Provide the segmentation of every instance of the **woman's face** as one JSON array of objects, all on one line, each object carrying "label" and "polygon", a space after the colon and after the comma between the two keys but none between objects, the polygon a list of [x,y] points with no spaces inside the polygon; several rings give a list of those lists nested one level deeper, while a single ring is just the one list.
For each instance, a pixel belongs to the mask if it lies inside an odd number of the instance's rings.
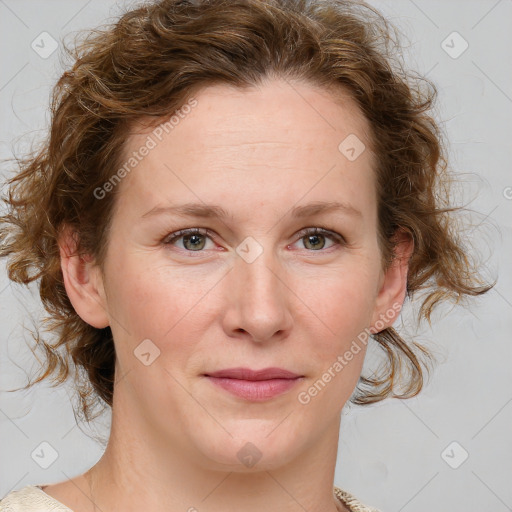
[{"label": "woman's face", "polygon": [[[99,298],[114,336],[117,358],[114,412],[151,434],[150,443],[164,443],[212,467],[250,468],[245,455],[259,460],[258,468],[286,463],[321,442],[327,434],[337,437],[341,410],[358,381],[365,353],[364,331],[384,316],[391,325],[390,308],[403,298],[403,275],[392,269],[384,274],[377,238],[376,186],[368,140],[368,125],[349,97],[337,102],[326,92],[309,85],[275,80],[261,87],[243,91],[221,85],[204,89],[167,128],[141,130],[126,140],[125,159],[138,159],[120,183]],[[279,367],[301,377],[257,384],[205,376],[221,370],[241,367],[256,370]],[[180,235],[177,231],[195,228],[200,233]]]}]

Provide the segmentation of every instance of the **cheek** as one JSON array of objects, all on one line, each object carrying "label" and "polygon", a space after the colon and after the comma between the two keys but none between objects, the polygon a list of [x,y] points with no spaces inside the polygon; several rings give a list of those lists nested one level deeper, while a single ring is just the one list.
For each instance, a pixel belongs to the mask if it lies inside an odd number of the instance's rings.
[{"label": "cheek", "polygon": [[[375,282],[377,278],[372,271],[363,272],[346,268],[317,279],[306,279],[297,282],[297,296],[302,299],[306,306],[304,314],[309,316],[308,324],[314,323],[325,335],[329,346],[333,346],[338,350],[348,343],[362,331],[370,325],[376,296],[375,291]],[[310,283],[316,283],[313,288]]]},{"label": "cheek", "polygon": [[344,277],[332,278],[322,287],[316,289],[314,294],[309,293],[303,321],[308,331],[310,361],[314,361],[311,377],[299,393],[297,401],[305,407],[302,412],[315,416],[320,410],[325,417],[329,416],[334,420],[340,409],[350,397],[359,380],[369,339],[367,329],[370,324],[373,308],[372,294],[374,287],[370,278],[363,280],[360,273],[357,278],[348,274]]},{"label": "cheek", "polygon": [[197,267],[188,269],[157,263],[150,265],[151,259],[147,254],[139,258],[126,258],[121,262],[116,262],[119,270],[114,271],[108,295],[109,299],[109,310],[112,320],[111,324],[116,344],[121,346],[118,352],[121,363],[124,355],[125,362],[129,364],[129,358],[133,356],[133,351],[144,339],[149,339],[161,350],[162,362],[169,357],[165,354],[172,352],[174,364],[180,358],[185,359],[187,354],[193,350],[194,329],[200,330],[208,319],[208,305],[216,293],[211,293],[222,274],[217,272],[200,272]]}]

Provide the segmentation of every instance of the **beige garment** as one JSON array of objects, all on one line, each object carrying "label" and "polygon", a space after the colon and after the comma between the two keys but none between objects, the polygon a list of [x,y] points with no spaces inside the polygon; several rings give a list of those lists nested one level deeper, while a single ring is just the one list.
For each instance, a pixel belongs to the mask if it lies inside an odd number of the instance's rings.
[{"label": "beige garment", "polygon": [[[12,491],[0,501],[0,512],[48,512],[52,511],[65,512],[73,512],[72,510],[44,492],[41,488],[41,486],[28,485],[19,490]],[[364,505],[351,494],[334,486],[334,495],[352,512],[379,512],[378,510]]]}]

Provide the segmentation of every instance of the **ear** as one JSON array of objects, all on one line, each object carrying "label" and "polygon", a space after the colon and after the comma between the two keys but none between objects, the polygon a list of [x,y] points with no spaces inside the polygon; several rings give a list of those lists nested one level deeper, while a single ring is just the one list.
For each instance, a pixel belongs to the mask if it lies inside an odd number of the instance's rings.
[{"label": "ear", "polygon": [[109,326],[106,297],[100,268],[94,264],[92,256],[78,256],[77,251],[76,233],[69,227],[64,227],[59,237],[59,245],[62,273],[67,294],[77,314],[87,323],[96,328],[103,328]]},{"label": "ear", "polygon": [[414,243],[411,235],[403,230],[399,230],[394,238],[396,243],[393,259],[381,279],[370,329],[371,332],[376,333],[381,331],[386,328],[391,327],[398,316],[401,310],[405,297],[407,289],[407,278],[410,258],[414,248]]}]

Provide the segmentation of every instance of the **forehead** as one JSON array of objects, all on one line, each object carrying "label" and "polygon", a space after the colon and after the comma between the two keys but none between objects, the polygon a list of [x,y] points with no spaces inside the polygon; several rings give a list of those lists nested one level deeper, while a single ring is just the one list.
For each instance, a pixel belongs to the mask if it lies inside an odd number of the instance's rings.
[{"label": "forehead", "polygon": [[[121,185],[128,190],[124,195],[138,196],[131,203],[135,209],[143,202],[148,203],[171,202],[185,195],[194,200],[218,202],[233,199],[234,193],[250,196],[250,190],[259,193],[265,188],[266,201],[279,200],[284,192],[292,200],[298,201],[308,186],[313,194],[323,195],[342,183],[346,194],[360,194],[360,189],[373,189],[372,154],[370,150],[369,125],[355,103],[344,90],[330,91],[305,83],[273,80],[257,87],[242,89],[224,85],[216,85],[205,88],[194,95],[194,102],[186,104],[172,117],[172,113],[157,126],[150,127],[135,126],[124,147],[124,160],[151,141],[151,148]],[[345,140],[353,141],[353,137],[365,150],[353,161],[343,152]]]},{"label": "forehead", "polygon": [[[348,131],[358,132],[363,139],[369,137],[369,124],[348,92],[343,87],[327,89],[308,83],[278,79],[268,80],[261,85],[243,88],[239,88],[224,84],[211,85],[198,91],[194,96],[195,106],[190,109],[185,102],[182,107],[177,109],[179,116],[170,114],[168,118],[162,118],[163,136],[178,132],[184,137],[194,135],[194,143],[211,142],[210,136],[214,136],[216,141],[235,142],[256,142],[258,137],[269,142],[278,142],[283,141],[309,143],[309,139],[303,140],[302,136],[307,133],[312,137],[316,135],[321,136],[329,146]],[[202,128],[200,133],[194,132],[198,128]],[[326,139],[327,132],[332,136]]]}]

